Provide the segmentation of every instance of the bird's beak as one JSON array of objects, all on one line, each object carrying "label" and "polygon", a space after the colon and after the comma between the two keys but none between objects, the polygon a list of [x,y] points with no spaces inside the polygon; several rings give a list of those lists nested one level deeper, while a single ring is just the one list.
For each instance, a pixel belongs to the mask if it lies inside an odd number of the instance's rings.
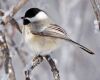
[{"label": "bird's beak", "polygon": [[21,16],[21,19],[25,19],[24,15],[22,18]]}]

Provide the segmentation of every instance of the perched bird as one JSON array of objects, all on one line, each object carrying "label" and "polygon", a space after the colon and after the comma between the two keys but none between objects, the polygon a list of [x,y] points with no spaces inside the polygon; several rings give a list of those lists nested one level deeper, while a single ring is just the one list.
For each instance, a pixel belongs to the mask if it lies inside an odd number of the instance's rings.
[{"label": "perched bird", "polygon": [[76,42],[69,38],[65,30],[61,27],[54,23],[48,16],[46,12],[38,8],[31,8],[27,10],[25,14],[22,18],[23,19],[23,23],[24,27],[22,29],[22,33],[24,37],[25,41],[30,49],[34,52],[34,55],[45,55],[49,54],[53,51],[58,48],[59,44],[64,40],[68,42],[72,43],[72,44],[77,46],[83,50],[91,54],[95,54],[92,51],[80,44]]}]

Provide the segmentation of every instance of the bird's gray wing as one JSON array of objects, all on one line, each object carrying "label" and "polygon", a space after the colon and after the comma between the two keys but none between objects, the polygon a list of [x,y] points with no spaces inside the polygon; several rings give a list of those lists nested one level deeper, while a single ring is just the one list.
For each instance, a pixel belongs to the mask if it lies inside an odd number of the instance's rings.
[{"label": "bird's gray wing", "polygon": [[41,32],[37,32],[31,31],[33,34],[43,36],[50,37],[59,38],[67,41],[72,43],[72,44],[76,45],[83,50],[91,54],[94,54],[92,51],[80,44],[70,39],[64,29],[59,26],[55,24],[50,24],[49,26],[42,31]]}]

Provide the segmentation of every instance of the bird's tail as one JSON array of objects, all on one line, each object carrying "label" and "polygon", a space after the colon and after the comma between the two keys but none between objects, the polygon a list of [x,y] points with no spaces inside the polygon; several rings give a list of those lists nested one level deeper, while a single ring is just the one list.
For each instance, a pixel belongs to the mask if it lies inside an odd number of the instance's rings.
[{"label": "bird's tail", "polygon": [[89,53],[90,54],[96,54],[84,46],[70,39],[65,39],[68,41],[76,45],[83,50]]}]

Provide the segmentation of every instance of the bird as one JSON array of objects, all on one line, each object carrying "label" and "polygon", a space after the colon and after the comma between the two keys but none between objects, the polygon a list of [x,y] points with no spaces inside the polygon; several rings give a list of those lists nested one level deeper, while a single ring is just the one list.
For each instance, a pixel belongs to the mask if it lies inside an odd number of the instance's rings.
[{"label": "bird", "polygon": [[58,25],[52,20],[51,20],[46,12],[41,9],[37,8],[31,8],[26,11],[24,16],[20,18],[23,20],[23,25],[22,32],[24,39],[25,42],[30,49],[31,50],[33,51],[34,55],[35,56],[40,55],[44,55],[42,56],[50,54],[60,46],[62,42],[63,41],[71,43],[71,44],[76,46],[90,54],[96,54],[89,49],[82,45],[77,42],[74,41],[70,38],[69,37],[67,33],[63,28]]}]

